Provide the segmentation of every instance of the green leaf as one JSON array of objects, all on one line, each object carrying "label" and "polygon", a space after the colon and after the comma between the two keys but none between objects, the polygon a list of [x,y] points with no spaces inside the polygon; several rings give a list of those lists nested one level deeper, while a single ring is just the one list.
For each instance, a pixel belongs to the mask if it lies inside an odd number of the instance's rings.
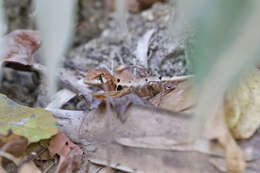
[{"label": "green leaf", "polygon": [[5,134],[11,129],[14,134],[20,135],[26,137],[30,143],[35,142],[37,142],[43,139],[47,139],[56,134],[57,134],[58,130],[55,119],[49,111],[39,108],[32,108],[20,105],[11,100],[4,95],[0,94],[0,134]]}]

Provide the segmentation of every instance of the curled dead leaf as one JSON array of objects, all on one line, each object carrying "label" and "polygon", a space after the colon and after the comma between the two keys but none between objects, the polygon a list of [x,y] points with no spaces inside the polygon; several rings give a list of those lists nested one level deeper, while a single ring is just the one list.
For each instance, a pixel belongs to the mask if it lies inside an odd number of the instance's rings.
[{"label": "curled dead leaf", "polygon": [[83,154],[80,148],[72,142],[71,141],[70,139],[66,137],[63,133],[59,132],[57,135],[53,136],[51,140],[50,139],[49,150],[50,154],[53,158],[57,153],[60,157],[59,163],[56,170],[56,173],[63,173],[70,164],[71,164],[73,169],[78,169],[81,161],[82,154]]},{"label": "curled dead leaf", "polygon": [[3,65],[4,65],[12,68],[21,70],[30,71],[32,67],[31,66],[33,62],[33,58],[32,60],[33,55],[40,46],[40,39],[38,31],[30,30],[24,30],[20,29],[22,30],[16,30],[6,35],[4,39],[5,39],[6,50],[2,56],[3,60],[4,58]]}]

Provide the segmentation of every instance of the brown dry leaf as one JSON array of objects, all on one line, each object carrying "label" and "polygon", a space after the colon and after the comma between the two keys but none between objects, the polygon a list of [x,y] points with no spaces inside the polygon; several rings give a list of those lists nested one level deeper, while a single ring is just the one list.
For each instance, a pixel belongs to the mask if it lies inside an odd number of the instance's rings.
[{"label": "brown dry leaf", "polygon": [[243,139],[251,137],[256,131],[260,125],[260,70],[255,70],[252,72],[242,80],[231,90],[226,94],[225,103],[225,113],[228,125],[234,137],[238,139]]},{"label": "brown dry leaf", "polygon": [[31,66],[33,62],[32,56],[40,46],[40,41],[39,34],[37,31],[31,30],[16,30],[5,36],[6,51],[4,53],[3,57],[2,57],[4,60],[3,64],[9,67],[16,69],[29,71],[27,70],[33,70],[31,69],[32,67]]},{"label": "brown dry leaf", "polygon": [[[159,137],[167,139],[169,138],[174,140],[176,144],[183,143],[187,143],[189,141],[188,136],[189,132],[188,128],[190,125],[190,116],[177,113],[173,113],[163,110],[151,107],[144,106],[138,105],[133,105],[128,108],[123,116],[126,120],[124,122],[120,121],[115,111],[111,109],[112,112],[110,117],[111,121],[111,125],[110,129],[114,129],[115,130],[113,135],[118,138],[125,137]],[[106,137],[107,133],[106,123],[107,117],[106,108],[100,107],[99,109],[91,111],[85,118],[82,124],[80,131],[80,135],[89,141],[102,140]]]},{"label": "brown dry leaf", "polygon": [[25,137],[14,134],[10,131],[9,131],[7,135],[0,135],[0,150],[10,155],[9,159],[7,159],[6,155],[5,157],[1,157],[0,155],[0,173],[2,171],[6,172],[1,167],[2,166],[4,167],[11,162],[13,162],[16,164],[18,164],[19,159],[16,157],[21,157],[21,155],[25,153],[26,148],[28,144],[28,140]]},{"label": "brown dry leaf", "polygon": [[105,70],[91,69],[87,72],[84,82],[89,85],[96,86],[106,91],[112,91],[116,90],[116,88],[117,80],[107,71]]},{"label": "brown dry leaf", "polygon": [[245,159],[243,151],[241,149],[233,138],[227,126],[225,119],[225,115],[223,109],[219,109],[219,112],[216,114],[207,122],[205,134],[208,139],[217,139],[221,146],[222,145],[225,150],[226,160],[227,173],[241,173],[244,171],[245,167]]},{"label": "brown dry leaf", "polygon": [[[139,148],[131,147],[127,147],[115,144],[111,145],[97,145],[97,148],[95,152],[89,152],[88,157],[91,162],[96,164],[110,166],[113,168],[121,170],[126,172],[143,173],[190,173],[221,173],[213,167],[209,161],[209,155],[207,155],[195,152],[171,152],[164,150],[160,150],[152,149],[154,150]],[[111,152],[111,156],[108,160],[107,153]],[[195,160],[199,162],[195,165],[193,164]]]},{"label": "brown dry leaf", "polygon": [[[210,155],[191,151],[194,151],[192,147],[187,149],[188,152],[182,152],[186,149],[181,150],[181,146],[192,142],[188,137],[190,122],[191,124],[190,117],[177,113],[173,113],[159,109],[132,105],[123,116],[127,117],[125,122],[120,121],[114,112],[108,114],[105,109],[100,109],[92,111],[86,116],[80,131],[82,138],[87,140],[87,144],[84,148],[90,161],[98,164],[111,166],[111,167],[129,172],[144,172],[155,173],[159,172],[170,173],[176,172],[181,173],[197,173],[201,171],[213,173],[218,172],[217,170],[212,167],[208,161]],[[171,141],[171,143],[166,143],[168,148],[159,148],[160,146],[156,148],[157,143],[153,144],[154,141],[159,138],[164,141]],[[132,145],[125,140],[123,144],[121,139],[137,139],[137,138],[146,140],[141,143],[140,145],[135,143]],[[173,153],[169,148],[174,145],[180,148]],[[193,165],[194,159],[198,161],[197,166]],[[106,123],[108,119],[109,124]]]},{"label": "brown dry leaf", "polygon": [[11,154],[17,157],[21,156],[25,151],[27,147],[28,143],[28,141],[25,137],[14,134],[10,131],[9,131],[7,135],[0,135],[0,146],[1,150],[2,150]]},{"label": "brown dry leaf", "polygon": [[[189,117],[176,113],[172,113],[158,109],[132,105],[123,116],[127,119],[124,122],[120,121],[114,113],[108,115],[104,109],[95,110],[91,112],[86,116],[81,128],[80,131],[82,138],[87,140],[89,144],[94,144],[98,147],[97,151],[90,155],[92,159],[97,157],[102,160],[107,160],[106,155],[103,155],[107,148],[109,152],[113,153],[112,157],[113,163],[120,163],[120,169],[131,168],[136,168],[139,170],[147,170],[143,172],[154,172],[153,167],[154,161],[158,167],[163,167],[162,172],[169,172],[174,170],[173,167],[181,166],[176,163],[171,166],[162,162],[161,157],[172,158],[176,157],[170,152],[159,152],[165,150],[169,150],[170,146],[177,145],[179,144],[178,148],[181,148],[181,144],[186,144],[191,142],[188,136],[188,129],[190,121]],[[126,142],[121,144],[123,138],[132,139],[140,138],[146,140],[142,144],[132,145]],[[159,151],[150,150],[148,151],[142,151],[142,159],[145,158],[143,161],[139,159],[140,149],[130,154],[132,147],[147,150],[147,148],[159,149]],[[167,141],[171,140],[171,142],[168,148],[159,146],[155,141],[159,138],[164,141]],[[109,127],[107,127],[107,116],[110,116]],[[111,149],[110,144],[105,142],[112,140]],[[96,145],[103,142],[105,146]],[[186,151],[191,151],[189,147]],[[147,165],[141,163],[143,162],[147,163]],[[151,159],[151,163],[147,160]],[[149,152],[155,153],[153,155]],[[169,143],[164,144],[168,145]],[[112,139],[108,138],[112,137]]]},{"label": "brown dry leaf", "polygon": [[175,112],[182,112],[187,110],[193,107],[195,103],[192,96],[192,87],[190,81],[186,81],[186,82],[179,83],[174,90],[166,90],[165,94],[164,91],[151,99],[150,100],[151,103],[156,106],[163,109],[169,110]]},{"label": "brown dry leaf", "polygon": [[53,158],[57,153],[60,156],[59,161],[59,163],[56,170],[56,173],[63,173],[69,165],[72,165],[73,170],[76,169],[78,169],[80,165],[82,154],[83,154],[81,150],[78,146],[71,142],[69,138],[66,137],[63,133],[59,132],[58,134],[51,138],[53,139],[50,140],[49,149],[50,154]]},{"label": "brown dry leaf", "polygon": [[18,173],[41,173],[40,169],[35,166],[34,162],[30,161],[31,162],[25,163],[25,164],[20,167],[22,168],[19,168]]}]

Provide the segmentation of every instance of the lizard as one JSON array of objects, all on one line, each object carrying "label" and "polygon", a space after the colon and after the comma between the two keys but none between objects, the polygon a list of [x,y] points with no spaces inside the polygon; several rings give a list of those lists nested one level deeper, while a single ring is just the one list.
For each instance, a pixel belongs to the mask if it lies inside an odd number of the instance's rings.
[{"label": "lizard", "polygon": [[132,92],[133,93],[141,97],[153,96],[163,90],[168,90],[173,89],[176,87],[176,83],[184,81],[193,77],[193,75],[180,76],[168,77],[157,77],[155,76],[145,77],[133,80],[123,81],[122,82],[120,78],[116,78],[109,73],[108,71],[104,70],[103,70],[92,69],[88,71],[84,81],[87,84],[91,86],[96,86],[104,90],[105,91],[112,92],[113,97],[114,96],[122,96]]}]

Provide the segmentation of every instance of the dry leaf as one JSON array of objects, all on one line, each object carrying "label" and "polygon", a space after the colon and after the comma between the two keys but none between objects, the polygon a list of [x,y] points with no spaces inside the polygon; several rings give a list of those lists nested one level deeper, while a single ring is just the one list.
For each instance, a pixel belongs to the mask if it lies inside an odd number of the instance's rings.
[{"label": "dry leaf", "polygon": [[177,144],[183,143],[187,143],[191,140],[188,138],[190,122],[190,116],[176,113],[172,113],[167,111],[155,108],[137,105],[132,105],[127,109],[126,113],[122,115],[126,120],[122,122],[117,116],[117,115],[113,109],[111,109],[111,113],[107,113],[106,109],[100,107],[99,109],[91,111],[85,118],[83,122],[80,130],[80,134],[82,138],[86,139],[90,142],[100,141],[106,140],[108,136],[107,123],[107,116],[110,120],[110,125],[109,129],[113,130],[113,134],[114,138],[131,137],[159,137],[167,139],[172,139]]},{"label": "dry leaf", "polygon": [[56,118],[58,126],[59,126],[59,130],[63,132],[70,139],[78,143],[82,140],[81,139],[79,136],[79,129],[81,125],[83,120],[87,113],[83,111],[68,110],[60,109],[49,109],[47,110],[51,111],[55,118]]},{"label": "dry leaf", "polygon": [[77,169],[79,168],[80,160],[81,162],[82,153],[81,149],[76,145],[70,141],[70,139],[66,137],[63,133],[59,132],[58,134],[53,137],[52,138],[49,145],[49,151],[51,156],[54,157],[54,155],[58,154],[60,156],[59,163],[56,170],[56,173],[63,173],[70,164],[72,164],[73,169]]},{"label": "dry leaf", "polygon": [[[93,152],[88,152],[87,156],[91,162],[102,165],[106,165],[111,167],[117,169],[128,172],[142,173],[146,172],[151,173],[156,173],[160,172],[167,173],[202,173],[221,173],[209,164],[209,155],[205,155],[200,153],[194,152],[170,152],[165,150],[147,149],[123,146],[115,144],[111,145],[105,144],[103,145],[96,145],[97,149]],[[106,156],[109,154],[110,158]],[[195,160],[197,161],[195,165]]]},{"label": "dry leaf", "polygon": [[[6,135],[0,135],[0,151],[5,153],[5,155],[4,157],[1,153],[0,158],[0,172],[5,172],[2,166],[5,167],[11,162],[15,163],[16,165],[14,166],[18,166],[17,165],[19,161],[18,157],[22,157],[20,156],[25,153],[26,148],[28,144],[28,140],[25,137],[14,134],[9,130],[8,134]],[[6,156],[8,153],[9,157]]]},{"label": "dry leaf", "polygon": [[243,151],[241,149],[233,138],[227,126],[224,113],[223,108],[218,110],[220,111],[212,117],[207,123],[205,134],[208,139],[215,139],[222,145],[225,150],[226,157],[227,173],[241,173],[244,171],[245,167],[245,160]]},{"label": "dry leaf", "polygon": [[173,90],[167,90],[164,92],[159,93],[159,94],[151,99],[150,100],[151,103],[156,106],[160,108],[161,108],[175,112],[180,112],[185,111],[193,107],[195,103],[194,102],[192,92],[191,84],[188,80],[187,82],[184,82],[177,84],[175,89]]},{"label": "dry leaf", "polygon": [[228,125],[231,130],[234,137],[238,139],[248,138],[252,136],[259,127],[260,125],[260,70],[254,70],[243,80],[231,90],[226,94],[225,103],[225,112]]},{"label": "dry leaf", "polygon": [[0,135],[0,146],[1,150],[3,150],[17,157],[21,156],[25,151],[28,144],[28,141],[25,137],[21,136],[15,134],[10,131],[9,131],[7,135]]},{"label": "dry leaf", "polygon": [[40,41],[39,34],[37,31],[29,30],[16,30],[12,32],[5,36],[6,51],[4,53],[3,57],[2,57],[4,60],[3,64],[9,67],[16,69],[29,71],[27,70],[33,70],[31,69],[32,67],[31,66],[33,62],[32,56],[40,46]]}]

